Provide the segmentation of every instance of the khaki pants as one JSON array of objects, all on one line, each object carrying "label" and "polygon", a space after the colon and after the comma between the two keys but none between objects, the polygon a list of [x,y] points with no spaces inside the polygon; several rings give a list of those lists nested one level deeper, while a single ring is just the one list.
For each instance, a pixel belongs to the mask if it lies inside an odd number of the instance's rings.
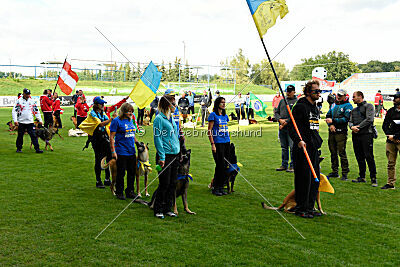
[{"label": "khaki pants", "polygon": [[388,173],[388,184],[394,186],[394,185],[396,181],[395,170],[397,155],[400,150],[400,144],[390,143],[386,143],[386,154],[388,161],[387,169]]},{"label": "khaki pants", "polygon": [[347,137],[347,133],[335,133],[329,132],[328,144],[331,155],[331,164],[332,172],[337,173],[338,173],[339,163],[338,156],[339,154],[342,171],[342,175],[346,175],[350,172],[349,167],[346,151]]}]

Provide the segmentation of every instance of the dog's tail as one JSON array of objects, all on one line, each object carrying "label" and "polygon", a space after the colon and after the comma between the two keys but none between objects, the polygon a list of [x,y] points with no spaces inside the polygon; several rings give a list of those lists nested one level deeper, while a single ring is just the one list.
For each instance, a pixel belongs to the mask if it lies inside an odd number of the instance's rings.
[{"label": "dog's tail", "polygon": [[106,162],[107,157],[104,157],[101,161],[101,169],[104,170],[108,168],[110,163],[111,162]]},{"label": "dog's tail", "polygon": [[265,209],[274,210],[278,210],[278,208],[276,207],[267,206],[264,202],[261,202],[262,207]]}]

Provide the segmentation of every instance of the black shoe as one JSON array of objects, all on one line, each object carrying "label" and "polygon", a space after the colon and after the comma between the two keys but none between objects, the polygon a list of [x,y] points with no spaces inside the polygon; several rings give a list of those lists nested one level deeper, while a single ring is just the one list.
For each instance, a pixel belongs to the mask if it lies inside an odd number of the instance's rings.
[{"label": "black shoe", "polygon": [[38,149],[37,151],[36,149],[36,153],[43,153],[43,150]]},{"label": "black shoe", "polygon": [[137,199],[139,197],[132,191],[129,192],[125,191],[126,197],[127,198],[133,199]]},{"label": "black shoe", "polygon": [[22,150],[21,149],[17,149],[16,152],[17,153],[22,153]]},{"label": "black shoe", "polygon": [[96,183],[96,187],[99,188],[104,189],[105,187],[101,181],[97,181]]},{"label": "black shoe", "polygon": [[286,169],[286,172],[291,173],[295,172],[294,171],[293,167],[288,167],[290,168]]},{"label": "black shoe", "polygon": [[212,195],[213,194],[216,196],[222,196],[222,194],[219,189],[214,188],[212,191]]},{"label": "black shoe", "polygon": [[287,167],[281,166],[275,170],[278,171],[286,171],[287,169]]},{"label": "black shoe", "polygon": [[341,180],[344,181],[348,181],[348,179],[347,174],[342,174]]},{"label": "black shoe", "polygon": [[333,172],[329,173],[327,177],[328,179],[333,178],[340,178],[339,174],[336,172]]},{"label": "black shoe", "polygon": [[228,194],[226,190],[224,189],[220,189],[221,194],[223,195],[227,195]]},{"label": "black shoe", "polygon": [[377,181],[377,179],[375,178],[371,178],[371,186],[373,187],[377,187],[378,186]]},{"label": "black shoe", "polygon": [[123,200],[127,200],[126,199],[123,193],[119,194],[116,194],[117,199]]},{"label": "black shoe", "polygon": [[104,182],[104,186],[110,186],[111,184],[111,183],[110,179],[105,179]]},{"label": "black shoe", "polygon": [[314,216],[312,217],[319,217],[323,215],[322,213],[317,210],[313,210],[311,214]]},{"label": "black shoe", "polygon": [[382,189],[394,189],[396,188],[392,185],[386,184],[382,187],[380,188]]},{"label": "black shoe", "polygon": [[313,218],[314,216],[312,214],[305,212],[295,212],[295,215],[303,218]]},{"label": "black shoe", "polygon": [[352,180],[352,182],[357,183],[366,183],[366,182],[365,178],[359,177],[356,179]]}]

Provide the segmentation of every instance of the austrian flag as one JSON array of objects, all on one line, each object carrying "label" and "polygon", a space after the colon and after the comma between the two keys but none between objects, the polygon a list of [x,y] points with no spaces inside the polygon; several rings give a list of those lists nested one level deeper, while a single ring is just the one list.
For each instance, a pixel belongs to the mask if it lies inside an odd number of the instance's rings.
[{"label": "austrian flag", "polygon": [[68,95],[74,90],[79,79],[77,74],[73,71],[71,70],[71,66],[66,60],[63,65],[63,67],[59,75],[57,83],[59,86],[62,92],[63,92],[67,95]]}]

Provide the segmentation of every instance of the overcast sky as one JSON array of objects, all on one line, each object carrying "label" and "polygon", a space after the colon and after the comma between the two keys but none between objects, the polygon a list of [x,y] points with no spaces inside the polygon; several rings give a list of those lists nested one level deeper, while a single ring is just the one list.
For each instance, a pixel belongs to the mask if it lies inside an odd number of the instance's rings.
[{"label": "overcast sky", "polygon": [[[183,40],[186,44],[186,58],[191,65],[201,64],[218,65],[221,60],[233,56],[240,47],[253,64],[266,58],[245,0],[126,0],[66,1],[44,0],[0,0],[0,64],[12,64],[35,65],[47,60],[63,60],[67,53],[69,58],[110,60],[110,45],[93,27],[98,27],[132,62],[173,61],[176,56],[183,58],[184,50]],[[283,20],[278,20],[275,26],[268,31],[264,38],[271,55],[275,55],[286,43],[305,26],[305,30],[275,59],[290,68],[302,59],[335,50],[349,54],[352,61],[364,63],[372,59],[387,61],[400,60],[399,16],[400,0],[287,0],[289,12]],[[114,60],[125,60],[114,48],[112,54]]]}]

